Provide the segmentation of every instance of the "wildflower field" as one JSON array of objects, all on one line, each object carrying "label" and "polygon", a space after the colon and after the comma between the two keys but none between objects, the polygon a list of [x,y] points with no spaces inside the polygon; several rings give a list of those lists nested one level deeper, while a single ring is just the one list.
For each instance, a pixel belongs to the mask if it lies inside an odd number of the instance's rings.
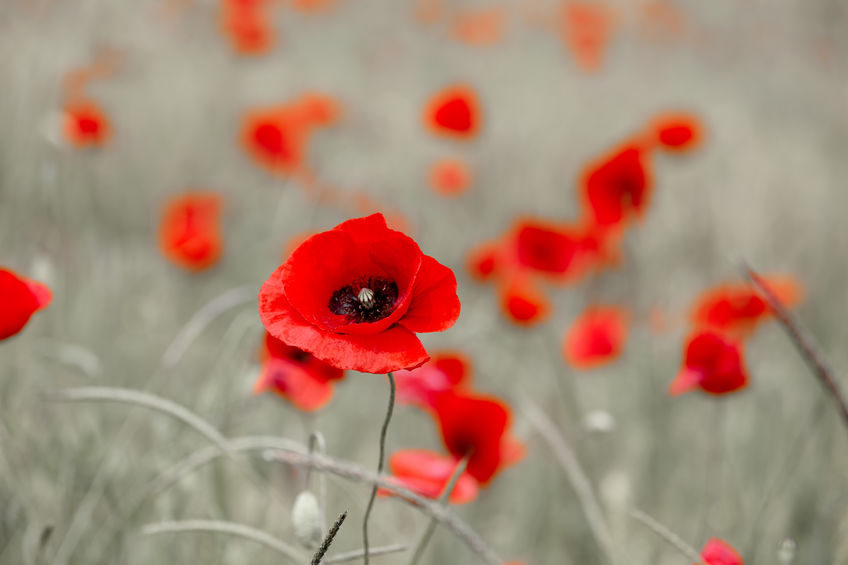
[{"label": "wildflower field", "polygon": [[1,0],[0,10],[0,565],[363,563],[529,565],[797,565],[848,564],[848,190],[848,1],[639,0],[80,0]]}]

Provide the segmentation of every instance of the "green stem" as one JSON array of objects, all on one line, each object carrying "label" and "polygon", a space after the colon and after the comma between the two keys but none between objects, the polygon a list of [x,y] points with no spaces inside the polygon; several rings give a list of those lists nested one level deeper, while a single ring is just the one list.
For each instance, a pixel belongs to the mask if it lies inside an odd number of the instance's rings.
[{"label": "green stem", "polygon": [[[385,443],[388,427],[392,416],[395,400],[395,381],[392,371],[387,374],[390,387],[389,401],[385,418],[381,430],[379,444],[379,456],[377,468],[377,473],[378,477],[383,471],[385,456]],[[362,531],[363,535],[363,561],[365,565],[368,565],[369,561],[368,522],[378,489],[377,485],[375,482],[364,514]]]}]

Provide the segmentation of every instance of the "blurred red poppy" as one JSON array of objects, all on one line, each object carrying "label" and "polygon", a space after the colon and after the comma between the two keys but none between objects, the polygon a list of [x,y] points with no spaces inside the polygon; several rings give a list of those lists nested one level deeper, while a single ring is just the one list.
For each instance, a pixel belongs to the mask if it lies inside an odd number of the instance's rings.
[{"label": "blurred red poppy", "polygon": [[581,178],[581,192],[586,205],[590,221],[600,227],[621,226],[633,216],[641,216],[646,210],[652,186],[652,174],[644,149],[634,143],[628,143],[587,166]]},{"label": "blurred red poppy", "polygon": [[461,392],[448,392],[437,397],[434,407],[444,444],[450,453],[459,459],[468,455],[467,472],[480,483],[485,485],[502,469],[520,460],[524,453],[524,446],[510,434],[511,414],[508,406],[498,399]]},{"label": "blurred red poppy", "polygon": [[[391,474],[390,481],[396,484],[407,488],[427,498],[435,499],[439,497],[446,487],[450,479],[456,471],[460,459],[449,456],[444,456],[428,450],[418,449],[396,451],[389,459],[388,464]],[[478,482],[466,471],[460,475],[455,484],[448,499],[451,504],[463,504],[473,501],[478,495]],[[390,491],[381,488],[377,494],[384,496],[392,495]]]},{"label": "blurred red poppy", "polygon": [[706,543],[701,551],[701,555],[704,565],[744,565],[744,561],[732,546],[720,539],[716,538],[711,538]]},{"label": "blurred red poppy", "polygon": [[192,271],[201,271],[209,268],[219,261],[223,248],[223,241],[220,230],[221,196],[210,192],[189,192],[172,199],[164,208],[159,230],[159,240],[162,253],[176,265]]},{"label": "blurred red poppy", "polygon": [[702,126],[699,119],[695,115],[683,113],[666,113],[655,118],[651,124],[651,128],[660,147],[667,150],[676,151],[686,151],[697,147],[703,140]]},{"label": "blurred red poppy", "polygon": [[439,395],[449,391],[469,387],[471,379],[471,369],[470,362],[459,352],[436,352],[429,361],[420,367],[410,370],[402,370],[395,373],[395,377],[397,388],[397,401],[402,404],[411,404],[427,409],[431,408]]},{"label": "blurred red poppy", "polygon": [[[703,293],[696,303],[692,313],[692,321],[697,326],[707,327],[725,333],[744,338],[753,331],[757,325],[772,316],[773,312],[765,297],[750,283],[739,283],[737,284],[722,284]],[[793,276],[773,276],[763,279],[767,286],[785,306],[790,307],[798,303],[801,299],[803,292],[801,285]]]},{"label": "blurred red poppy", "polygon": [[715,395],[721,395],[739,390],[747,386],[748,377],[744,364],[742,345],[726,337],[710,331],[700,331],[690,336],[685,347],[683,367],[669,386],[669,393],[674,396],[699,388],[704,392]]},{"label": "blurred red poppy", "polygon": [[321,361],[309,353],[286,344],[266,333],[262,351],[262,367],[260,375],[254,385],[254,392],[258,394],[269,390],[288,400],[299,409],[305,411],[315,411],[323,407],[331,399],[333,392],[333,382],[344,378],[344,371]]},{"label": "blurred red poppy", "polygon": [[471,183],[471,174],[465,163],[457,159],[441,159],[433,164],[430,173],[430,184],[434,191],[444,196],[457,196],[467,191]]},{"label": "blurred red poppy", "polygon": [[587,72],[593,72],[599,70],[603,63],[604,56],[614,28],[613,11],[603,3],[598,1],[586,2],[578,0],[566,0],[562,5],[560,16],[560,32],[564,44],[571,52],[580,68]]},{"label": "blurred red poppy", "polygon": [[271,26],[266,12],[267,0],[222,0],[221,29],[224,36],[228,38],[234,50],[239,53],[246,55],[259,55],[268,52],[272,47],[274,40],[274,31]]},{"label": "blurred red poppy", "polygon": [[500,298],[502,310],[511,321],[519,325],[528,326],[544,321],[550,314],[551,306],[548,298],[530,276],[518,273],[508,277],[500,285]]},{"label": "blurred red poppy", "polygon": [[261,166],[275,173],[291,174],[305,168],[306,152],[310,133],[316,127],[329,125],[337,119],[340,113],[340,105],[331,97],[317,93],[307,93],[290,103],[252,110],[245,115],[241,132],[241,142],[248,154]]},{"label": "blurred red poppy", "polygon": [[453,325],[459,315],[460,305],[456,292],[456,280],[452,271],[423,253],[410,237],[388,228],[381,213],[350,220],[328,231],[314,235],[299,246],[262,286],[259,296],[259,312],[266,329],[276,338],[307,351],[338,368],[374,373],[382,373],[418,367],[430,358],[415,333],[442,331]]},{"label": "blurred red poppy", "polygon": [[21,276],[10,270],[0,267],[0,340],[4,340],[20,332],[25,326],[34,313],[47,307],[52,300],[52,294],[49,288],[44,284]]},{"label": "blurred red poppy", "polygon": [[97,103],[87,99],[78,99],[65,105],[63,116],[63,132],[66,139],[75,147],[96,147],[104,145],[111,137],[112,130],[110,122],[106,114]]},{"label": "blurred red poppy", "polygon": [[476,93],[470,86],[460,84],[452,86],[441,91],[434,95],[427,104],[423,115],[425,124],[433,133],[466,140],[475,137],[481,126],[482,114]]},{"label": "blurred red poppy", "polygon": [[620,355],[627,338],[628,328],[628,317],[626,311],[621,308],[613,306],[596,306],[589,306],[574,322],[566,335],[563,345],[563,352],[566,359],[573,367],[580,369],[591,369],[613,361]]}]

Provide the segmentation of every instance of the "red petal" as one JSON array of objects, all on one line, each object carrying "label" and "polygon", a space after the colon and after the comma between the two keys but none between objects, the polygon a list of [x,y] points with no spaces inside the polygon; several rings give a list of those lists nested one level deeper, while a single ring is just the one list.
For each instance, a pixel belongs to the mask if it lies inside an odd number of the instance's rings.
[{"label": "red petal", "polygon": [[677,375],[674,380],[670,383],[668,391],[671,396],[677,396],[684,393],[698,388],[704,376],[703,372],[694,370],[682,369]]},{"label": "red petal", "polygon": [[26,284],[36,301],[36,310],[42,310],[48,307],[52,301],[53,295],[51,289],[46,285],[35,280],[22,278],[21,280]]},{"label": "red petal", "polygon": [[717,538],[711,538],[706,543],[702,550],[701,555],[705,565],[745,565],[742,557],[736,552],[734,548],[722,540]]},{"label": "red petal", "polygon": [[39,307],[39,302],[24,279],[17,276],[14,272],[0,268],[0,340],[8,338],[20,332],[27,323],[32,315]]},{"label": "red petal", "polygon": [[529,326],[543,321],[550,314],[550,304],[547,298],[528,277],[519,275],[514,277],[501,288],[501,302],[503,309],[512,321],[520,325]]},{"label": "red petal", "polygon": [[314,376],[303,367],[289,361],[274,359],[270,359],[263,364],[262,372],[254,387],[254,392],[259,393],[269,390],[290,401],[299,409],[305,411],[315,411],[323,407],[331,399],[333,392],[333,386],[325,380]]},{"label": "red petal", "polygon": [[371,373],[381,373],[418,367],[429,359],[425,349],[414,333],[400,326],[394,326],[383,332],[371,335],[352,335],[336,334],[319,328],[307,322],[294,310],[280,291],[282,283],[273,276],[262,285],[259,296],[259,310],[262,321],[269,333],[288,344],[307,351],[337,368],[355,370]]},{"label": "red petal", "polygon": [[584,369],[591,369],[614,360],[620,354],[627,336],[627,317],[624,311],[616,307],[590,306],[575,321],[566,335],[564,343],[564,352],[566,360],[575,368]]},{"label": "red petal", "polygon": [[460,304],[457,294],[457,282],[452,271],[439,263],[431,257],[423,255],[420,269],[414,283],[412,291],[412,300],[406,313],[398,322],[413,332],[429,332],[442,331],[451,327],[456,321],[460,312]]}]

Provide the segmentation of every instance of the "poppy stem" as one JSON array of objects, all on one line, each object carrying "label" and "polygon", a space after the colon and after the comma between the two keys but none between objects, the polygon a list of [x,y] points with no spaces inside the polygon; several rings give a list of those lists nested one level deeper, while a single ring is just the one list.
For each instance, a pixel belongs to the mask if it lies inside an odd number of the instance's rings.
[{"label": "poppy stem", "polygon": [[676,549],[689,560],[697,564],[702,564],[702,558],[698,552],[673,532],[643,512],[637,509],[631,509],[629,513],[634,518],[651,530],[669,544]]},{"label": "poppy stem", "polygon": [[[427,527],[417,544],[408,565],[416,565],[433,535],[439,522],[432,516]],[[439,497],[439,501],[446,504],[450,495],[459,479],[465,471],[470,456],[467,455],[458,461],[456,466],[448,482]]]},{"label": "poppy stem", "polygon": [[815,346],[809,333],[786,307],[758,274],[745,264],[743,268],[748,277],[764,296],[801,356],[812,372],[819,380],[837,404],[839,411],[844,423],[848,427],[848,403],[833,378],[833,372],[820,352]]},{"label": "poppy stem", "polygon": [[[396,387],[393,372],[388,372],[387,377],[390,388],[389,400],[385,418],[381,429],[379,443],[379,456],[377,468],[377,475],[380,476],[383,472],[385,456],[385,443],[388,427],[392,416],[395,400],[395,391]],[[363,536],[363,561],[365,565],[368,565],[369,561],[368,522],[370,515],[376,496],[378,488],[376,482],[372,488],[371,494],[364,514],[362,530]]]}]

